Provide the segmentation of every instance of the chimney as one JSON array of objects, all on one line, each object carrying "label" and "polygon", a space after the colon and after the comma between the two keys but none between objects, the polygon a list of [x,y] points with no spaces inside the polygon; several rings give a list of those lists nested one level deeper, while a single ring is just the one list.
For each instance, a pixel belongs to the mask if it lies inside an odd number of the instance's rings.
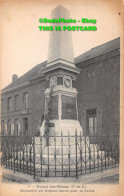
[{"label": "chimney", "polygon": [[16,74],[13,74],[12,77],[12,83],[16,81],[17,81],[18,77]]}]

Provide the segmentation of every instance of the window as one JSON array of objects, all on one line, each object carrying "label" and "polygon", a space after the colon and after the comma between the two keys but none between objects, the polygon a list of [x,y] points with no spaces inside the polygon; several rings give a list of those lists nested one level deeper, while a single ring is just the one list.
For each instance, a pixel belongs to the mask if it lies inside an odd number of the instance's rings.
[{"label": "window", "polygon": [[1,104],[1,113],[4,113],[5,111],[5,99],[2,99]]},{"label": "window", "polygon": [[7,106],[8,111],[11,111],[12,109],[12,101],[11,97],[8,97]]},{"label": "window", "polygon": [[7,135],[11,135],[11,120],[8,120],[7,123]]},{"label": "window", "polygon": [[96,90],[96,76],[95,71],[89,71],[87,74],[87,92],[90,93],[97,91]]},{"label": "window", "polygon": [[23,106],[25,109],[28,108],[28,93],[24,93],[23,96]]},{"label": "window", "polygon": [[18,95],[15,95],[14,98],[14,108],[16,112],[18,109]]},{"label": "window", "polygon": [[87,110],[87,131],[88,135],[96,135],[97,133],[97,120],[96,113],[96,109],[90,109],[92,110]]},{"label": "window", "polygon": [[14,122],[14,133],[15,135],[19,135],[19,128],[18,119],[15,119]]},{"label": "window", "polygon": [[1,135],[5,135],[4,122],[4,120],[2,120],[1,123]]},{"label": "window", "polygon": [[28,135],[28,118],[24,118],[23,121],[23,130],[24,132],[23,131],[24,135]]}]

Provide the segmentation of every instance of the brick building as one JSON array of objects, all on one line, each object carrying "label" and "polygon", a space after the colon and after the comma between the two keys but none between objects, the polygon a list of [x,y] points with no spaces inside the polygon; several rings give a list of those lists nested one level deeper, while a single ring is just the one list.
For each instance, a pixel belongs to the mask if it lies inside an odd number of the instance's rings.
[{"label": "brick building", "polygon": [[[82,70],[81,71],[76,82],[74,84],[78,91],[78,116],[80,123],[87,134],[110,134],[119,133],[119,127],[120,115],[119,111],[120,105],[120,39],[118,38],[99,46],[94,48],[83,54],[75,58],[75,65]],[[44,91],[46,87],[46,81],[44,76],[42,73],[42,69],[47,65],[47,61],[37,65],[32,69],[28,72],[19,78],[13,74],[12,83],[3,89],[1,95],[1,133],[5,135],[9,134],[13,135],[28,134],[33,134],[37,135],[41,124],[41,118],[44,113]]]}]

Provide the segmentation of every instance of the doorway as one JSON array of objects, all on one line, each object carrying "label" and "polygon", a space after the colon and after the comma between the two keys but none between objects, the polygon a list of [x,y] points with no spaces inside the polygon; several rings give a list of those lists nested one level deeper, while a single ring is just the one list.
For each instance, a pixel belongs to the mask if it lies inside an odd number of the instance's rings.
[{"label": "doorway", "polygon": [[96,109],[90,109],[92,110],[87,110],[87,121],[86,119],[87,123],[86,124],[88,125],[86,126],[87,128],[87,135],[96,135],[97,133],[97,120],[96,113]]}]

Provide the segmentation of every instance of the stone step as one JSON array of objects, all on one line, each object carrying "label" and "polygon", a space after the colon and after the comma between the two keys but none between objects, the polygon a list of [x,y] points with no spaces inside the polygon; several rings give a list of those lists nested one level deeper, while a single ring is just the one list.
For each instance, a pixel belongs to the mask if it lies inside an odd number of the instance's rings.
[{"label": "stone step", "polygon": [[76,150],[77,150],[77,153],[80,153],[82,150],[82,153],[100,153],[99,149],[98,151],[97,148],[91,148],[91,147],[84,149],[86,148],[79,149],[81,148],[78,148],[76,149],[75,146],[70,146],[70,148],[65,146],[63,146],[63,148],[56,146],[56,148],[51,146],[51,148],[50,146],[48,150],[48,147],[43,148],[41,149],[42,148],[38,149],[40,148],[35,148],[35,152],[36,154],[40,154],[42,153],[47,155],[49,153],[51,155],[57,154],[58,155],[62,155],[62,154],[64,155],[69,154],[69,150],[70,152],[70,154],[76,154]]},{"label": "stone step", "polygon": [[[62,150],[63,152],[63,154],[69,154],[68,153],[70,150],[70,154],[75,154],[76,152],[77,149],[77,151],[77,153],[80,153],[81,150],[83,154],[84,153],[87,152],[85,153],[99,152],[99,147],[95,144],[96,145],[92,144],[88,145],[90,146],[86,146],[82,145],[82,149],[78,144],[77,148],[76,150],[76,147],[75,145],[65,146],[66,145],[62,146],[57,146],[59,145],[53,146],[55,145],[50,146],[42,145],[43,146],[39,145],[35,145],[35,153],[37,154],[41,154],[42,151],[44,155],[45,154],[48,154],[48,150],[49,151],[49,155],[50,154],[55,154],[55,150],[57,155],[58,154],[62,154]],[[27,149],[28,152],[30,150],[30,146],[28,146]]]},{"label": "stone step", "polygon": [[[55,156],[51,154],[48,157],[48,154],[42,154],[42,158],[40,154],[36,154],[35,157],[35,163],[39,163],[37,164],[41,165],[41,161],[42,159],[42,164],[46,164],[47,165],[49,161],[50,166],[51,165],[55,165],[55,161],[57,166],[62,164],[62,159],[64,165],[68,165],[70,160],[70,165],[76,164],[76,158],[78,163],[79,162],[80,162],[82,157],[82,160],[82,162],[87,162],[85,163],[89,162],[94,163],[95,161],[95,164],[98,160],[100,162],[104,160],[105,160],[105,152],[104,151],[100,151],[99,154],[96,152],[92,152],[89,157],[89,153],[82,153],[82,156],[81,155],[79,152],[76,156],[76,154],[70,154],[70,159],[68,154],[64,154],[63,156],[60,154],[56,155],[56,159]],[[29,153],[25,154],[24,155],[24,162],[29,161],[30,161],[30,157],[33,163],[33,154],[31,154],[31,157]],[[21,151],[18,155],[18,161],[22,160],[23,158],[23,154]],[[108,159],[108,158],[106,158],[107,161]],[[110,157],[109,159],[110,160]]]}]

